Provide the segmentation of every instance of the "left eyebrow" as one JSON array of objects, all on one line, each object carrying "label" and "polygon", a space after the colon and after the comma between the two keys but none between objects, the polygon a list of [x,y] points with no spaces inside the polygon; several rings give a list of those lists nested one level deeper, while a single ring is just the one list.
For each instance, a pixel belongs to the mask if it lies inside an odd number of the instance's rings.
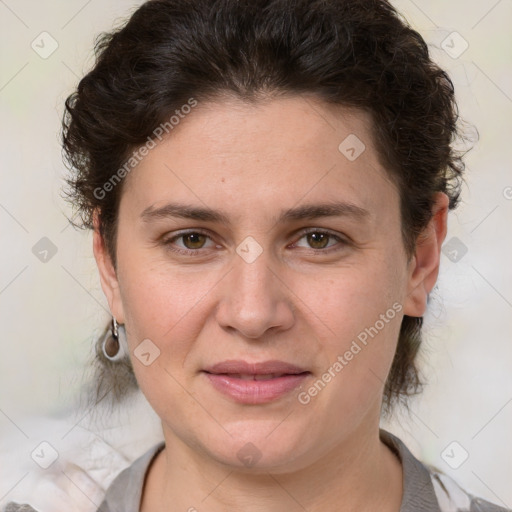
[{"label": "left eyebrow", "polygon": [[[367,220],[370,216],[370,212],[363,208],[352,203],[344,202],[328,202],[330,203],[313,204],[305,205],[281,211],[274,223],[281,223],[302,220],[311,220],[324,217],[351,217],[357,220]],[[202,221],[207,221],[221,223],[229,226],[231,223],[229,217],[221,211],[203,207],[197,207],[192,205],[175,203],[169,203],[157,208],[151,206],[147,208],[141,213],[141,217],[145,222],[149,222],[154,219],[173,217]]]},{"label": "left eyebrow", "polygon": [[370,217],[370,212],[363,208],[354,204],[346,202],[334,202],[328,203],[306,205],[282,211],[277,220],[278,223],[287,221],[310,220],[323,217],[352,217],[358,220],[364,220]]}]

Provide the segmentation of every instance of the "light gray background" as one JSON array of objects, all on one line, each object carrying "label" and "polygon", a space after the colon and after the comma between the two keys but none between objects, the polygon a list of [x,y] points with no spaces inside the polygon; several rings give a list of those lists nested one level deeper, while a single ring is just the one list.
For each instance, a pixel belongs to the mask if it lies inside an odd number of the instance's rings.
[{"label": "light gray background", "polygon": [[[401,437],[418,457],[441,468],[470,491],[512,508],[512,265],[512,186],[511,159],[512,74],[511,1],[402,0],[393,2],[429,43],[434,57],[449,72],[455,84],[462,117],[480,131],[480,140],[467,157],[467,180],[460,208],[450,215],[447,243],[456,236],[468,251],[457,263],[443,254],[439,281],[426,326],[426,341],[422,353],[423,369],[430,383],[421,397],[414,400],[411,415],[399,414],[387,428]],[[59,194],[65,169],[60,157],[59,132],[64,100],[92,63],[93,37],[131,13],[142,2],[105,0],[35,1],[0,0],[1,73],[0,77],[1,145],[0,229],[2,240],[0,285],[1,339],[0,430],[4,445],[14,449],[19,442],[20,459],[27,460],[27,447],[35,447],[42,438],[40,420],[71,408],[92,349],[91,340],[108,320],[108,307],[102,293],[92,253],[91,234],[73,230],[65,220],[71,213]],[[31,250],[42,237],[49,237],[58,252],[44,263]],[[461,446],[470,456],[458,469],[452,469],[440,455],[452,441],[459,443],[449,455],[460,458]],[[0,500],[24,475],[13,468],[0,482]],[[42,32],[47,31],[59,46],[48,58],[42,58],[30,45],[39,43],[40,52],[49,50],[51,42]],[[469,47],[455,59],[442,48],[448,43],[457,54],[467,41]]]}]

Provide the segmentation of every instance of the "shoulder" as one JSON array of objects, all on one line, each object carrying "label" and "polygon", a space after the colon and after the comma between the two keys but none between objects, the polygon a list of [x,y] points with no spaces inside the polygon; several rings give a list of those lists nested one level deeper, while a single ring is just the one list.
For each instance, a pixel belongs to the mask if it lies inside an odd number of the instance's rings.
[{"label": "shoulder", "polygon": [[1,511],[2,512],[38,512],[28,504],[21,504],[13,502],[9,502]]},{"label": "shoulder", "polygon": [[100,505],[98,511],[115,512],[136,512],[136,511],[141,500],[144,483],[149,467],[158,454],[165,448],[165,442],[161,441],[149,449],[116,477],[107,490],[103,501]]},{"label": "shoulder", "polygon": [[[114,479],[108,488],[101,504],[95,511],[108,512],[135,512],[138,508],[141,498],[144,480],[148,469],[152,461],[160,451],[164,449],[165,443],[162,441],[152,447],[137,459],[129,466],[122,470]],[[56,501],[50,506],[47,502],[41,509],[37,509],[28,504],[12,501],[0,508],[0,512],[45,512],[56,509],[61,510],[64,508],[64,502],[56,506]],[[79,510],[65,505],[66,510]],[[93,511],[90,507],[87,510]]]},{"label": "shoulder", "polygon": [[415,457],[400,438],[380,428],[380,439],[395,452],[401,461],[404,475],[404,491],[401,512],[424,512],[428,511],[445,512],[512,512],[509,508],[499,506],[474,495],[464,489],[452,478],[434,466],[424,463]]},{"label": "shoulder", "polygon": [[[113,414],[109,407],[99,404],[88,417],[81,408],[60,411],[54,415],[23,415],[24,424],[30,424],[37,436],[19,439],[17,433],[0,436],[0,483],[11,489],[7,494],[0,492],[0,512],[96,512],[99,504],[104,498],[106,491],[116,477],[145,451],[156,443],[162,440],[161,422],[142,395],[121,406]],[[56,453],[54,461],[47,467],[40,466],[33,454],[42,441],[46,441]],[[17,475],[21,477],[15,484]]]},{"label": "shoulder", "polygon": [[502,507],[474,495],[464,489],[453,479],[436,468],[428,467],[436,496],[438,500],[441,512],[460,512],[464,511],[475,512],[512,512],[512,509]]}]

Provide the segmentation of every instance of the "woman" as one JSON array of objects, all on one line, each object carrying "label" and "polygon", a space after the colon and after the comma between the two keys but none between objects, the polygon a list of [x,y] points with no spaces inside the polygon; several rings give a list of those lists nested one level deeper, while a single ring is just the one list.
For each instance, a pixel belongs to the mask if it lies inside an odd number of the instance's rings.
[{"label": "woman", "polygon": [[[94,255],[113,319],[111,329],[98,345],[103,368],[116,390],[132,377],[162,421],[164,440],[115,478],[98,510],[103,512],[233,510],[258,511],[377,510],[387,512],[468,510],[499,511],[504,509],[469,495],[445,475],[419,462],[398,438],[378,427],[381,414],[390,414],[394,405],[421,388],[414,360],[420,345],[422,318],[438,275],[441,246],[447,232],[447,212],[457,205],[464,164],[451,145],[457,134],[457,110],[450,78],[430,60],[425,42],[385,1],[153,0],[141,5],[125,26],[103,37],[97,47],[97,63],[66,102],[63,145],[72,170],[69,195],[85,226],[94,229]],[[12,503],[6,510],[30,510]]]}]

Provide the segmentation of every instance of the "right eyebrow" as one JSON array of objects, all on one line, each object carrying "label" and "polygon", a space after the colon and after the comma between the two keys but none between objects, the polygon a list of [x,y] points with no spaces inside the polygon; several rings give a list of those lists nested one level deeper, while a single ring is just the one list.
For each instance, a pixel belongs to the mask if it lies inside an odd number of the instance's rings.
[{"label": "right eyebrow", "polygon": [[148,222],[154,219],[173,217],[195,220],[215,222],[227,224],[230,224],[229,218],[219,211],[213,210],[209,208],[198,207],[190,205],[174,203],[169,203],[157,208],[151,206],[145,209],[141,214],[142,219],[146,222]]}]

